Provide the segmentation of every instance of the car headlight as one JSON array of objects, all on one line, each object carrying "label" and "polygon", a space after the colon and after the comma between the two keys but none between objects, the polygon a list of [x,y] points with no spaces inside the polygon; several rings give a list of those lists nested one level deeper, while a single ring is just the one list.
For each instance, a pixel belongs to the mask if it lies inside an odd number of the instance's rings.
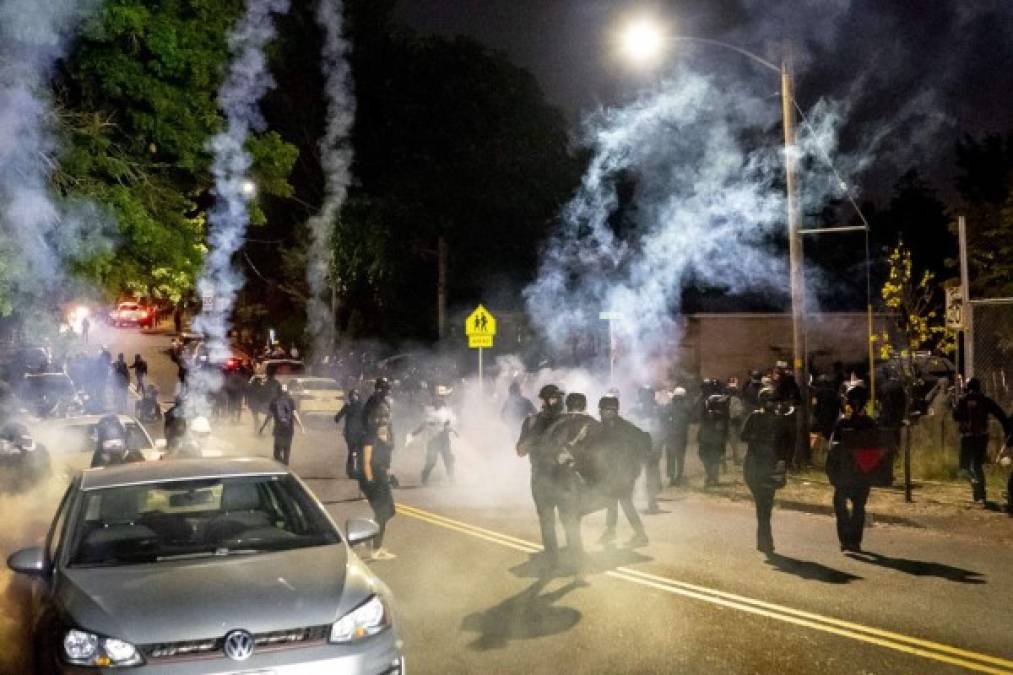
[{"label": "car headlight", "polygon": [[74,665],[101,667],[116,666],[132,666],[144,663],[136,648],[128,642],[113,638],[106,638],[84,631],[76,629],[67,630],[63,643],[65,660]]},{"label": "car headlight", "polygon": [[332,625],[330,636],[330,643],[345,643],[373,635],[379,633],[390,625],[390,617],[386,607],[379,596],[374,595],[361,605],[344,616]]}]

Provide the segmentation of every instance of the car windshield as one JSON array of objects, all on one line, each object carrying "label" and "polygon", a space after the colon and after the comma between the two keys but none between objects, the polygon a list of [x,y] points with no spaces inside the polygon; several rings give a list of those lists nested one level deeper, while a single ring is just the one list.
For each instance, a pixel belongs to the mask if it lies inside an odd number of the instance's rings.
[{"label": "car windshield", "polygon": [[253,476],[164,482],[86,491],[71,540],[69,563],[71,567],[106,566],[158,563],[182,559],[254,554],[335,544],[340,541],[337,533],[314,501],[292,476]]}]

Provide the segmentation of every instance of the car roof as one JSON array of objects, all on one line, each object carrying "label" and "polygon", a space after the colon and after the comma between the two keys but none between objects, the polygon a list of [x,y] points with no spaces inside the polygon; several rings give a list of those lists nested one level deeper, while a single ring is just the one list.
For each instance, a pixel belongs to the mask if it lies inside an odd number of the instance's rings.
[{"label": "car roof", "polygon": [[[47,421],[47,425],[64,426],[76,426],[93,425],[108,415],[82,415],[60,418],[52,418]],[[115,415],[119,421],[125,425],[129,423],[137,424],[142,426],[138,420],[130,415],[122,414]]]},{"label": "car roof", "polygon": [[264,458],[234,458],[201,458],[138,462],[87,469],[82,472],[80,490],[90,490],[160,482],[192,480],[214,478],[271,475],[284,475],[289,473],[287,468],[275,461]]},{"label": "car roof", "polygon": [[288,382],[296,382],[302,384],[329,383],[338,384],[337,380],[333,378],[310,376],[294,376],[288,378]]}]

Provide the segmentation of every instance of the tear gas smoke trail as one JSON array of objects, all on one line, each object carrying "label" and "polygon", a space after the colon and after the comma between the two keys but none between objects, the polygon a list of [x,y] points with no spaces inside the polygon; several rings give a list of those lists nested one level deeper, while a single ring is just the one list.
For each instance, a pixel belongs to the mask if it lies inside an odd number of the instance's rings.
[{"label": "tear gas smoke trail", "polygon": [[[773,249],[771,239],[784,230],[783,147],[778,144],[779,108],[765,95],[684,69],[627,107],[600,111],[589,119],[585,129],[594,155],[577,194],[564,209],[561,228],[544,250],[538,279],[525,290],[528,313],[557,350],[572,336],[591,333],[599,328],[599,310],[621,315],[614,327],[623,353],[623,374],[634,382],[655,382],[672,364],[679,334],[677,320],[683,285],[700,282],[729,292],[762,291],[784,295],[787,283],[786,257]],[[821,104],[810,115],[817,135],[802,139],[796,149],[806,159],[818,149],[833,152],[840,116],[835,105]],[[632,234],[620,237],[612,220],[619,205],[617,181],[632,174],[637,178],[634,203],[621,226]],[[806,181],[803,204],[821,203],[841,189],[837,182],[828,183],[829,172]]]},{"label": "tear gas smoke trail", "polygon": [[306,273],[311,297],[307,308],[308,328],[313,340],[313,352],[318,357],[330,349],[334,342],[334,309],[326,295],[329,289],[328,280],[333,264],[332,233],[349,185],[352,153],[348,138],[354,119],[355,106],[350,69],[346,56],[350,47],[343,35],[344,20],[342,0],[320,0],[317,11],[317,20],[324,32],[324,39],[322,64],[326,79],[325,90],[328,100],[328,114],[325,134],[320,143],[322,161],[325,177],[325,196],[320,212],[308,221],[311,238]]},{"label": "tear gas smoke trail", "polygon": [[95,3],[72,0],[1,0],[0,5],[0,229],[3,233],[0,243],[0,296],[12,299],[12,309],[21,306],[28,307],[48,295],[65,280],[64,263],[71,258],[87,256],[108,247],[102,215],[92,206],[54,197],[50,191],[48,179],[54,167],[59,148],[51,128],[55,125],[48,87],[54,64],[61,58],[80,19],[93,7]]},{"label": "tear gas smoke trail", "polygon": [[[227,38],[232,57],[228,76],[219,93],[219,104],[226,117],[226,128],[212,139],[210,146],[214,154],[213,170],[216,202],[209,215],[209,249],[197,290],[206,302],[194,322],[195,329],[204,334],[210,363],[221,363],[229,356],[228,323],[235,298],[243,283],[242,275],[232,264],[232,258],[242,245],[248,224],[249,174],[252,159],[245,147],[249,134],[263,129],[265,124],[258,108],[259,99],[275,84],[268,71],[264,48],[276,33],[271,15],[288,12],[289,0],[247,0],[243,16]],[[205,405],[207,395],[221,387],[221,376],[214,367],[195,371],[193,379],[197,406]]]}]

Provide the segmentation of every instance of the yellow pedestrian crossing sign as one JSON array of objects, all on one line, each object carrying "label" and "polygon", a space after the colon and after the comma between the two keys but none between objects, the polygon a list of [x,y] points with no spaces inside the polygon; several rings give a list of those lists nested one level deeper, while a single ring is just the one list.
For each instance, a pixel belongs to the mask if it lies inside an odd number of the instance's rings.
[{"label": "yellow pedestrian crossing sign", "polygon": [[493,347],[494,339],[496,332],[496,318],[481,304],[466,318],[465,333],[469,340],[469,347],[481,349]]}]

